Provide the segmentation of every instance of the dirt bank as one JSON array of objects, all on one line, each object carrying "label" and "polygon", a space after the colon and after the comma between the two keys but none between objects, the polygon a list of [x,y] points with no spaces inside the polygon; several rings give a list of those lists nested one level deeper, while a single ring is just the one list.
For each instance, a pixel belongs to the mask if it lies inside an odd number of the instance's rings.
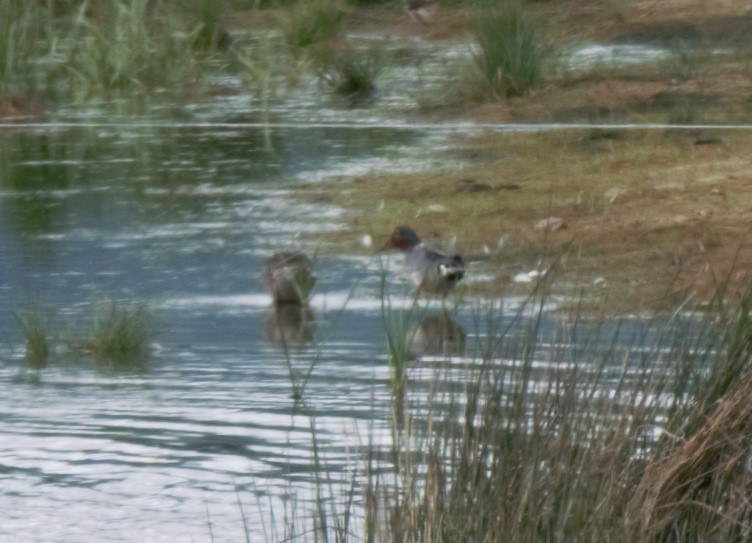
[{"label": "dirt bank", "polygon": [[[548,268],[555,262],[560,290],[607,301],[615,312],[671,307],[681,300],[703,303],[727,279],[736,293],[746,288],[752,263],[752,248],[747,244],[752,217],[752,133],[739,130],[699,130],[609,131],[589,129],[523,135],[492,133],[458,139],[453,151],[436,157],[447,166],[438,172],[341,178],[301,187],[300,198],[337,203],[349,211],[348,229],[329,238],[335,250],[369,251],[356,243],[366,234],[384,238],[395,224],[411,224],[423,235],[450,240],[471,260],[469,292],[494,294],[529,291],[531,283],[519,283],[520,273]],[[480,120],[485,122],[670,123],[738,124],[752,122],[752,62],[752,10],[738,2],[572,2],[529,2],[527,12],[552,48],[581,42],[673,44],[687,49],[672,61],[547,78],[543,86],[527,96],[503,101],[451,103],[415,114],[425,121]],[[382,8],[351,13],[351,25],[365,27],[388,24],[392,32],[421,32],[426,39],[467,40],[472,19],[469,12],[447,6],[430,25],[416,26],[400,13]],[[540,221],[550,217],[562,220],[557,229],[545,228]]]}]

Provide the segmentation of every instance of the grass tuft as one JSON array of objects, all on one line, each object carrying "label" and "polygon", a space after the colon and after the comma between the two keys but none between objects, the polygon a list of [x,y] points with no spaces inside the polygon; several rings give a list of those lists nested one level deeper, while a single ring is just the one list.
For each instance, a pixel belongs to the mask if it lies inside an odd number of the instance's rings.
[{"label": "grass tuft", "polygon": [[124,305],[116,300],[107,300],[96,305],[92,323],[92,336],[85,344],[86,349],[90,351],[98,363],[120,369],[141,369],[145,367],[149,357],[149,341],[153,334],[153,320],[147,305],[142,303],[131,305]]},{"label": "grass tuft", "polygon": [[34,369],[42,369],[47,367],[50,351],[49,329],[47,321],[43,314],[37,310],[30,310],[18,318],[23,333],[25,348],[25,356],[24,361],[27,366]]},{"label": "grass tuft", "polygon": [[541,81],[543,58],[542,48],[535,29],[523,16],[517,8],[491,8],[490,12],[484,12],[478,20],[475,31],[477,47],[474,59],[491,94],[496,98],[519,96],[526,94]]},{"label": "grass tuft", "polygon": [[[650,324],[651,331],[623,342],[621,331],[604,320],[585,320],[575,311],[544,353],[540,338],[544,330],[546,295],[541,293],[512,316],[489,309],[475,320],[489,327],[479,334],[478,357],[465,371],[451,370],[437,375],[429,393],[410,392],[404,399],[404,421],[393,433],[396,487],[382,484],[373,509],[363,515],[382,541],[590,541],[665,541],[746,540],[752,533],[748,496],[752,486],[748,471],[752,431],[749,316],[749,296],[736,313],[723,311],[710,315],[678,316]],[[464,392],[450,390],[452,381],[465,383]],[[372,525],[381,514],[379,530]]]},{"label": "grass tuft", "polygon": [[314,61],[317,67],[320,80],[336,94],[349,98],[365,98],[371,95],[375,89],[375,82],[384,65],[383,56],[380,51],[373,49],[362,50],[353,48],[350,44],[340,45],[333,47],[324,47],[316,53]]}]

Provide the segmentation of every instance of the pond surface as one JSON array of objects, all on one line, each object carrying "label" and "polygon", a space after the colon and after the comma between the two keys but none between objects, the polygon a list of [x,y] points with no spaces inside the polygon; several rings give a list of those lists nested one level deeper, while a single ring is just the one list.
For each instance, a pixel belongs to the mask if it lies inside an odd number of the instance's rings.
[{"label": "pond surface", "polygon": [[[234,491],[251,484],[266,492],[286,491],[298,479],[309,480],[312,471],[310,427],[297,416],[285,351],[266,337],[271,302],[259,279],[264,260],[275,251],[305,248],[300,235],[337,226],[340,211],[323,206],[293,205],[285,189],[306,176],[344,162],[398,154],[396,141],[409,143],[416,135],[373,131],[310,130],[276,134],[274,151],[268,149],[259,130],[195,129],[141,133],[98,127],[9,132],[1,135],[8,162],[0,196],[0,286],[4,302],[0,325],[7,347],[2,366],[3,441],[0,464],[4,479],[2,500],[10,513],[0,525],[0,534],[27,534],[29,541],[140,541],[160,539],[206,540],[210,521],[219,540],[237,540],[242,533],[241,514]],[[318,438],[334,463],[355,442],[344,437],[357,429],[357,420],[372,420],[374,380],[387,376],[376,292],[378,265],[366,258],[318,259],[316,296],[312,302],[317,332],[328,339],[291,355],[293,371],[316,364],[305,392],[330,404],[319,421]],[[142,374],[106,375],[87,368],[48,368],[38,373],[19,369],[23,351],[14,314],[35,305],[45,309],[60,329],[88,320],[94,302],[104,295],[147,300],[156,314],[157,343],[149,371]]]},{"label": "pond surface", "polygon": [[[389,258],[321,255],[314,260],[318,280],[311,303],[313,340],[290,350],[282,347],[268,325],[274,315],[259,275],[265,259],[281,250],[317,251],[316,232],[341,228],[342,211],[330,206],[297,204],[288,193],[295,184],[332,175],[435,167],[442,146],[450,146],[452,132],[396,126],[291,126],[283,112],[278,112],[283,123],[269,130],[240,113],[248,103],[212,105],[230,115],[219,123],[151,124],[87,123],[86,115],[70,115],[74,123],[0,130],[0,338],[0,426],[1,538],[27,542],[233,541],[282,539],[287,518],[310,516],[318,475],[332,481],[330,489],[349,488],[367,447],[389,450],[389,372],[381,291],[384,276],[391,305],[398,309],[411,307],[410,294],[389,270]],[[24,344],[16,315],[35,307],[48,316],[54,333],[62,336],[87,324],[94,304],[105,297],[146,301],[156,316],[150,366],[143,372],[99,372],[86,360],[35,370],[24,367]],[[465,300],[452,318],[467,334],[465,356],[422,356],[408,369],[415,399],[430,388],[438,366],[449,387],[452,369],[472,364],[485,337],[478,325],[479,300]],[[540,369],[560,364],[562,348],[574,359],[577,350],[561,340],[557,318],[545,316],[540,324]],[[625,360],[615,354],[612,334],[602,331],[600,349],[614,356],[617,374]],[[314,471],[313,440],[325,464],[323,473]],[[304,382],[305,406],[295,401],[293,391]],[[640,322],[612,324],[642,334]],[[517,302],[509,299],[500,314],[514,314]],[[427,314],[436,315],[438,304],[421,302]]]},{"label": "pond surface", "polygon": [[[0,318],[4,349],[0,361],[1,417],[0,470],[2,481],[0,534],[18,536],[24,541],[242,541],[246,530],[267,540],[280,538],[270,527],[297,506],[301,516],[313,511],[307,504],[315,486],[311,428],[333,484],[349,485],[367,446],[389,450],[389,370],[381,300],[382,277],[389,262],[381,257],[320,256],[314,261],[318,279],[311,305],[314,340],[291,350],[283,349],[267,324],[273,313],[259,275],[265,259],[278,250],[302,249],[314,253],[317,242],[300,236],[339,227],[342,211],[328,206],[296,204],[286,192],[290,186],[328,171],[374,160],[423,156],[429,137],[415,131],[376,129],[322,129],[278,130],[269,148],[259,128],[195,128],[135,129],[97,126],[5,131],[0,136],[6,155],[0,197],[0,290],[4,302]],[[146,371],[115,374],[96,370],[91,363],[54,365],[42,370],[23,368],[24,346],[15,315],[33,307],[42,308],[60,334],[89,320],[93,304],[104,296],[148,301],[157,319],[152,358]],[[436,376],[431,367],[460,368],[473,363],[484,333],[477,325],[479,300],[465,300],[453,318],[467,333],[465,357],[423,357],[408,370],[415,395],[423,394]],[[557,319],[545,317],[541,326],[540,368],[561,363]],[[396,310],[411,306],[409,293],[387,269],[389,301]],[[305,382],[305,408],[293,399],[293,387]],[[436,315],[437,303],[421,302],[421,315]],[[602,334],[603,350],[614,354],[610,333]]]}]

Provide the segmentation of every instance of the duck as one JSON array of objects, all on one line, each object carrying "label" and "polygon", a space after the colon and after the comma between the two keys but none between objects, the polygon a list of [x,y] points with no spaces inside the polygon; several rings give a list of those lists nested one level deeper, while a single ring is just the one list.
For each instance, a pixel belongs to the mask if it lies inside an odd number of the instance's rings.
[{"label": "duck", "polygon": [[405,226],[397,226],[391,234],[385,248],[392,248],[405,252],[403,271],[404,278],[416,287],[416,293],[425,293],[447,295],[465,275],[465,264],[462,256],[455,252],[428,246],[423,242],[412,228]]},{"label": "duck", "polygon": [[304,306],[308,304],[308,297],[315,284],[316,280],[312,273],[312,267],[310,259],[304,254],[300,252],[280,252],[272,255],[266,262],[263,273],[264,282],[271,292],[274,305],[287,304],[293,304]]}]

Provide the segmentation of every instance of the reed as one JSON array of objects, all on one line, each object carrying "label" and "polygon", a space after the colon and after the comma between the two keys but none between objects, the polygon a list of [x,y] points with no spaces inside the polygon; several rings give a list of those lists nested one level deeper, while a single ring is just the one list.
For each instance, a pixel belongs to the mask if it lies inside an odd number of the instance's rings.
[{"label": "reed", "polygon": [[[552,318],[546,277],[533,295],[513,311],[502,303],[481,304],[474,310],[474,351],[462,361],[423,367],[419,358],[407,370],[405,336],[410,312],[392,307],[382,285],[382,312],[392,377],[392,436],[389,460],[373,444],[367,448],[349,491],[339,496],[331,490],[331,477],[323,477],[314,517],[319,540],[350,540],[419,542],[570,541],[743,541],[752,536],[750,453],[752,449],[752,409],[748,400],[752,390],[752,336],[749,332],[752,295],[748,294],[736,306],[719,297],[705,312],[692,312],[679,303],[673,314],[647,321],[640,327],[607,318],[583,315],[577,306]],[[417,385],[420,373],[433,375],[430,385]],[[352,497],[355,489],[360,488],[360,500]]]},{"label": "reed", "polygon": [[42,41],[46,38],[47,27],[45,18],[41,16],[40,11],[34,2],[25,2],[21,0],[0,0],[0,13],[4,14],[0,20],[0,95],[19,95],[27,97],[37,91],[38,83],[38,69],[33,61],[44,54]]},{"label": "reed", "polygon": [[[576,314],[556,343],[592,345],[577,354],[565,349],[549,353],[550,369],[536,370],[544,306],[537,302],[514,317],[483,315],[495,347],[493,356],[481,356],[473,382],[462,397],[450,401],[464,405],[464,418],[421,427],[416,418],[409,426],[417,432],[411,443],[423,442],[423,454],[411,473],[401,473],[399,480],[420,481],[395,491],[401,494],[396,536],[405,541],[574,541],[602,539],[613,541],[692,540],[739,540],[750,533],[749,505],[743,497],[751,488],[747,469],[750,441],[749,382],[749,297],[735,314],[676,316],[668,322],[655,321],[642,338],[641,356],[630,355],[621,345],[618,328],[610,332],[606,322],[587,323]],[[446,401],[432,409],[434,413],[446,408]],[[511,360],[505,367],[494,361]],[[526,324],[515,331],[515,321]]]},{"label": "reed", "polygon": [[224,27],[224,22],[227,15],[228,6],[226,2],[219,2],[212,0],[196,0],[188,4],[188,24],[196,29],[192,31],[194,35],[192,46],[197,49],[207,51],[226,50],[232,43],[232,39]]},{"label": "reed", "polygon": [[688,125],[700,123],[701,111],[701,105],[694,102],[691,97],[680,97],[676,102],[669,107],[667,114],[667,123],[673,125]]},{"label": "reed", "polygon": [[124,94],[141,93],[158,88],[175,89],[196,80],[200,74],[199,66],[191,45],[203,27],[190,28],[175,17],[159,11],[159,4],[153,10],[148,0],[111,0],[96,18],[89,17],[85,3],[71,21],[71,29],[64,42],[70,44],[66,51],[65,76],[61,82],[68,92],[79,99]]}]

